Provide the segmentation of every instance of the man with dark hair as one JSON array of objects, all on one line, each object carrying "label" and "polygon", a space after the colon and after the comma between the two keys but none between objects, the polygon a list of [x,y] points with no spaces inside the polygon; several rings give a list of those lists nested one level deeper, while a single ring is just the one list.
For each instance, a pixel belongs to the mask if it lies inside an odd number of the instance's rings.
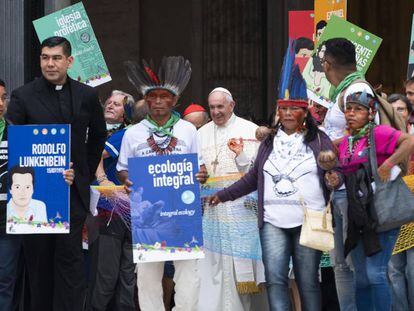
[{"label": "man with dark hair", "polygon": [[81,239],[82,229],[89,207],[89,185],[94,179],[96,169],[100,160],[106,137],[105,123],[102,109],[95,90],[68,77],[67,72],[72,65],[74,60],[71,54],[70,44],[66,39],[58,37],[52,37],[43,41],[41,46],[40,65],[43,76],[13,91],[7,114],[7,118],[13,123],[18,125],[27,124],[71,124],[71,159],[76,176],[70,192],[70,233],[61,235],[27,235],[23,237],[23,245],[30,292],[30,310],[82,310],[85,296],[85,280]]},{"label": "man with dark hair", "polygon": [[40,50],[42,50],[46,47],[50,48],[58,46],[62,46],[63,54],[67,56],[67,57],[71,56],[72,48],[71,50],[71,45],[70,43],[66,38],[57,36],[53,36],[46,39],[41,43]]},{"label": "man with dark hair", "polygon": [[[363,75],[357,71],[356,64],[356,54],[354,44],[348,40],[343,38],[335,38],[325,41],[326,50],[322,62],[322,66],[327,79],[333,85],[334,89],[331,98],[333,105],[328,111],[325,117],[324,124],[325,130],[329,137],[335,142],[341,141],[345,135],[346,127],[346,122],[342,107],[341,98],[346,98],[349,94],[357,92],[365,92],[373,96],[373,92],[368,84],[363,82],[365,80]],[[331,260],[334,270],[339,303],[341,310],[356,310],[354,278],[348,259],[344,257],[344,233],[347,229],[347,213],[348,205],[345,186],[334,192],[333,204],[334,208],[333,211],[336,225],[334,229],[335,247],[331,254]]]}]

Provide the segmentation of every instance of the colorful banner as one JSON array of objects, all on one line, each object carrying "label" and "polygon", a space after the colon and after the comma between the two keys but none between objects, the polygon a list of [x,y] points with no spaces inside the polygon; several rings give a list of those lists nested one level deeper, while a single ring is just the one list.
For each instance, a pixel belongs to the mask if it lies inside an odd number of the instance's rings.
[{"label": "colorful banner", "polygon": [[409,50],[408,68],[407,73],[407,79],[414,77],[414,13],[413,15],[412,25],[411,32],[411,36]]},{"label": "colorful banner", "polygon": [[16,234],[61,233],[69,233],[69,187],[65,182],[62,174],[64,170],[69,168],[70,158],[70,125],[56,124],[58,125],[31,125],[17,126],[9,125],[8,130],[8,164],[9,188],[7,208],[7,233]]},{"label": "colorful banner", "polygon": [[314,49],[313,38],[313,21],[314,15],[313,11],[289,11],[289,40],[295,40],[295,64],[298,64],[301,72],[303,72],[304,68],[312,54]]},{"label": "colorful banner", "polygon": [[351,23],[336,16],[332,16],[323,34],[316,49],[315,53],[305,67],[303,72],[303,76],[307,84],[309,98],[319,98],[322,105],[328,100],[331,86],[324,73],[322,65],[322,62],[326,48],[324,44],[325,41],[332,38],[345,38],[351,41],[356,46],[356,55],[357,69],[365,74],[369,67],[382,41],[382,39]]},{"label": "colorful banner", "polygon": [[289,37],[290,39],[294,40],[298,38],[303,37],[313,40],[314,28],[314,11],[310,10],[305,11],[288,11]]},{"label": "colorful banner", "polygon": [[337,16],[345,20],[347,15],[347,0],[314,0],[314,27],[315,43],[317,43],[322,35],[327,24],[330,20],[332,16]]},{"label": "colorful banner", "polygon": [[112,80],[106,64],[101,50],[82,2],[75,4],[36,20],[32,22],[36,32],[41,43],[45,39],[52,36],[58,36],[65,37],[71,43],[74,62],[68,72],[69,76],[73,79],[94,87]]},{"label": "colorful banner", "polygon": [[213,195],[220,190],[231,185],[239,180],[244,174],[229,174],[227,175],[210,178],[201,187],[202,202],[204,203],[203,228],[204,247],[212,252],[239,258],[257,260],[262,260],[262,255],[260,239],[257,223],[257,214],[258,210],[257,201],[257,192],[253,192],[236,200],[218,204],[217,206],[213,207],[208,204],[207,198]]},{"label": "colorful banner", "polygon": [[133,182],[131,197],[131,227],[133,247],[134,262],[149,262],[203,258],[202,216],[199,184],[194,176],[198,169],[198,160],[196,154],[186,154],[182,155],[175,155],[148,157],[130,158],[128,162],[129,179]]}]

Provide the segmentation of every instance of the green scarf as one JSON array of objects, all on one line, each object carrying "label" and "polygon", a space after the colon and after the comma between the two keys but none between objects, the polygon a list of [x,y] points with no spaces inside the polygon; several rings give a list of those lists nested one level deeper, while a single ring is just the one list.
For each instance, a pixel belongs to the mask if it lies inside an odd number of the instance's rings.
[{"label": "green scarf", "polygon": [[372,122],[368,122],[363,128],[359,129],[357,133],[348,137],[348,148],[349,154],[352,154],[353,148],[355,143],[361,138],[368,134],[370,129],[373,128],[374,124]]},{"label": "green scarf", "polygon": [[329,95],[331,102],[335,102],[338,95],[353,82],[356,80],[360,80],[361,79],[365,80],[365,78],[364,74],[358,71],[355,71],[344,78],[336,88],[332,86],[330,90],[330,95]]},{"label": "green scarf", "polygon": [[177,111],[172,111],[172,113],[169,119],[164,125],[160,126],[147,114],[145,118],[152,126],[153,124],[153,128],[150,129],[152,133],[161,133],[171,137],[174,135],[169,131],[169,127],[170,128],[176,124],[180,119],[180,115]]},{"label": "green scarf", "polygon": [[2,141],[3,135],[6,125],[5,119],[3,118],[1,119],[0,120],[0,141]]}]

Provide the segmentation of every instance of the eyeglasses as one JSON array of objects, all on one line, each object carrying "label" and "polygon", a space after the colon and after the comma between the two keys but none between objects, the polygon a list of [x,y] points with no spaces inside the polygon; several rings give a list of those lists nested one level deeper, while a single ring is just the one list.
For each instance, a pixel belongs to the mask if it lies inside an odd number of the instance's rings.
[{"label": "eyeglasses", "polygon": [[403,112],[407,111],[407,108],[405,107],[397,107],[395,108],[397,112]]}]

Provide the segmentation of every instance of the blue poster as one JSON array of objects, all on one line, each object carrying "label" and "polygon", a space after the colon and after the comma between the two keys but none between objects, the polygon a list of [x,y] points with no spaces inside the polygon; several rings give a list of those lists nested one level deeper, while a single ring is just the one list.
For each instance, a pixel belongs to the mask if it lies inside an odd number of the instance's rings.
[{"label": "blue poster", "polygon": [[183,155],[173,155],[132,158],[128,159],[128,168],[129,178],[133,183],[131,196],[131,227],[133,246],[134,262],[147,262],[203,258],[202,218],[200,194],[200,186],[194,175],[198,170],[197,154],[185,154]]},{"label": "blue poster", "polygon": [[63,173],[70,165],[70,125],[58,124],[56,125],[23,125],[15,126],[11,124],[8,128],[8,169],[9,187],[7,209],[7,233],[12,234],[65,233],[69,233],[69,187],[64,180]]}]

